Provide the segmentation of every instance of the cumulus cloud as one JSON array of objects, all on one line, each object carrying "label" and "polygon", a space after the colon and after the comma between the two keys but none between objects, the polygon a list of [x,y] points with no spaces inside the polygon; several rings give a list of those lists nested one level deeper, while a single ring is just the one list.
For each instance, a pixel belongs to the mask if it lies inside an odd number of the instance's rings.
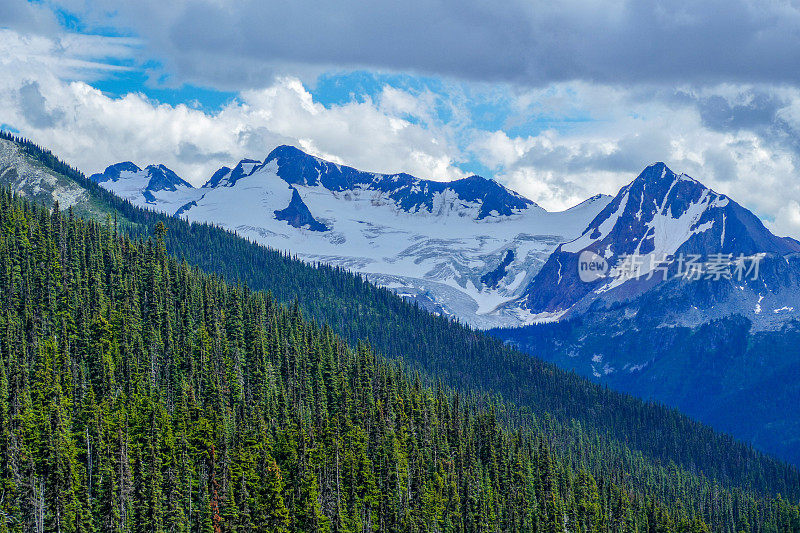
[{"label": "cumulus cloud", "polygon": [[[0,58],[3,68],[0,77],[0,121],[14,126],[38,142],[54,149],[72,163],[88,172],[100,170],[107,165],[122,160],[132,160],[138,164],[164,163],[194,183],[201,183],[223,164],[229,165],[244,157],[263,157],[279,143],[294,144],[314,154],[375,171],[394,172],[400,170],[436,179],[452,179],[464,173],[454,166],[453,155],[459,152],[450,140],[450,130],[444,125],[430,123],[425,103],[400,90],[387,88],[385,98],[375,102],[368,100],[327,107],[317,103],[297,78],[281,78],[265,88],[244,91],[233,101],[212,114],[181,104],[173,106],[151,101],[142,94],[132,93],[120,98],[111,97],[81,81],[69,81],[76,69],[97,72],[114,67],[101,62],[110,49],[97,49],[97,58],[86,52],[89,48],[74,35],[69,46],[41,37],[29,38],[4,30],[0,35],[0,48],[9,51]],[[112,51],[119,43],[105,39]]]},{"label": "cumulus cloud", "polygon": [[800,7],[790,1],[718,0],[699,2],[692,0],[571,0],[558,2],[517,0],[491,4],[482,0],[411,0],[399,3],[350,1],[318,2],[307,0],[288,2],[193,0],[118,2],[111,0],[62,0],[58,3],[101,25],[115,24],[143,35],[152,54],[167,61],[168,71],[181,79],[235,89],[262,85],[266,79],[290,66],[294,69],[371,68],[421,72],[489,82],[503,81],[542,86],[552,82],[580,80],[605,83],[652,84],[746,82],[797,83],[800,78],[800,40]]},{"label": "cumulus cloud", "polygon": [[[130,159],[139,165],[162,162],[196,185],[206,180],[216,169],[245,157],[262,158],[277,144],[293,144],[323,158],[377,172],[403,172],[434,179],[452,179],[464,176],[470,167],[484,167],[492,177],[549,209],[565,209],[597,193],[613,194],[649,163],[661,160],[728,195],[767,219],[776,232],[800,237],[797,216],[800,199],[796,140],[800,127],[800,92],[789,86],[723,84],[701,88],[630,87],[586,82],[553,83],[545,87],[452,91],[408,90],[387,84],[372,97],[359,96],[338,105],[321,105],[298,77],[280,77],[260,87],[240,91],[234,100],[212,112],[184,104],[166,105],[134,92],[121,97],[109,96],[81,80],[109,75],[123,59],[133,57],[142,45],[133,39],[70,35],[47,37],[0,29],[0,123],[10,124],[88,173],[101,170],[109,164]],[[502,125],[489,126],[478,117],[487,102],[506,108]]]},{"label": "cumulus cloud", "polygon": [[[512,136],[501,130],[476,132],[469,149],[485,165],[494,170],[498,179],[549,209],[565,209],[595,193],[614,194],[650,163],[664,160],[674,171],[686,173],[718,191],[728,195],[768,220],[774,220],[773,229],[799,237],[800,232],[791,222],[794,211],[788,202],[800,199],[800,183],[795,179],[798,169],[796,151],[776,133],[776,117],[780,117],[781,130],[800,131],[800,92],[784,88],[773,90],[769,99],[752,96],[768,89],[724,86],[706,88],[703,93],[687,99],[676,94],[644,97],[641,91],[608,86],[573,83],[553,86],[519,95],[520,112],[534,108],[570,116],[576,106],[589,110],[588,119],[564,130],[547,129],[537,134]],[[764,107],[763,101],[772,101],[770,113],[752,112],[745,121],[742,110],[734,111],[739,127],[723,128],[709,121],[703,102],[719,97],[718,108],[733,110],[745,107],[747,101],[755,101],[757,110]]]},{"label": "cumulus cloud", "polygon": [[800,201],[792,200],[780,208],[776,214],[774,220],[767,223],[767,227],[777,234],[792,236],[796,238],[800,238]]}]

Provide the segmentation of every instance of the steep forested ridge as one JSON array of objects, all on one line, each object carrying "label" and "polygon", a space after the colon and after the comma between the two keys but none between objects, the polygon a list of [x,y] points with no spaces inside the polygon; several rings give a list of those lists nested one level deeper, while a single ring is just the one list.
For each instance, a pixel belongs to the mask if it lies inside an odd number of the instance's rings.
[{"label": "steep forested ridge", "polygon": [[[651,500],[682,503],[683,510],[725,515],[726,519],[708,519],[717,530],[722,523],[730,525],[741,509],[749,509],[750,523],[761,523],[774,500],[762,498],[779,494],[790,503],[800,500],[800,477],[797,470],[694,422],[676,412],[617,394],[508,348],[492,339],[440,317],[435,317],[347,272],[321,265],[306,265],[282,254],[248,242],[213,226],[192,224],[133,207],[95,185],[48,153],[29,143],[21,143],[28,154],[80,183],[95,201],[116,214],[119,232],[148,237],[160,221],[168,230],[163,238],[168,252],[227,279],[244,281],[252,288],[270,290],[278,302],[288,302],[297,297],[304,314],[319,324],[325,323],[354,347],[359,339],[369,339],[378,351],[422,371],[420,381],[458,387],[468,397],[481,397],[482,392],[501,393],[503,398],[492,398],[502,428],[521,428],[543,436],[553,456],[564,462],[565,469],[575,472],[583,468],[600,483],[614,483],[628,495],[649,491]],[[516,401],[519,411],[505,402]]]},{"label": "steep forested ridge", "polygon": [[[787,501],[724,488],[700,476],[669,467],[663,470],[600,445],[578,427],[560,427],[550,419],[538,420],[486,395],[460,395],[440,386],[428,386],[363,343],[352,349],[329,329],[304,320],[299,306],[282,307],[270,296],[202,273],[168,256],[164,242],[165,226],[157,225],[155,239],[131,240],[111,224],[87,222],[30,204],[0,191],[0,298],[4,312],[0,318],[0,531],[41,531],[668,531],[747,530],[800,530],[800,509]],[[552,442],[572,439],[573,448],[567,457]],[[594,475],[587,470],[597,458],[605,466]]]},{"label": "steep forested ridge", "polygon": [[665,465],[673,462],[690,471],[701,472],[724,483],[800,500],[800,472],[674,411],[610,391],[511,348],[490,337],[413,306],[388,290],[377,288],[359,276],[323,264],[309,265],[296,260],[288,255],[244,240],[229,232],[208,224],[194,224],[136,207],[110,193],[58,159],[51,152],[25,140],[0,132],[0,137],[17,142],[31,158],[81,184],[93,202],[116,214],[119,228],[136,237],[148,237],[159,221],[168,229],[165,239],[168,252],[206,271],[218,273],[230,282],[243,282],[253,289],[269,291],[280,302],[288,303],[297,298],[307,317],[320,324],[329,324],[336,333],[353,344],[366,338],[381,354],[413,366],[455,388],[496,393],[540,415],[546,413],[563,424],[576,423],[611,441],[616,441]]}]

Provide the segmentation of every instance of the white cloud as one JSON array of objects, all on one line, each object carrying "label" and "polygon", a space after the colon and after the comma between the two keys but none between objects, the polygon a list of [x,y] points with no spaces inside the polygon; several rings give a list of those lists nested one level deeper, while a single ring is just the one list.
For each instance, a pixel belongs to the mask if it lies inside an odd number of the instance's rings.
[{"label": "white cloud", "polygon": [[769,229],[778,235],[783,236],[792,236],[796,238],[800,238],[800,202],[793,200],[780,208],[776,214],[774,222],[766,223]]},{"label": "white cloud", "polygon": [[[512,112],[503,129],[485,130],[471,113],[469,100],[483,97],[486,93],[455,92],[453,96],[384,87],[374,99],[361,97],[340,105],[320,105],[297,77],[280,78],[264,88],[244,91],[216,112],[206,112],[191,105],[165,105],[133,92],[118,99],[104,94],[81,80],[108,75],[118,62],[135,54],[139,43],[128,39],[63,36],[52,39],[0,30],[0,123],[10,124],[86,172],[98,171],[116,161],[131,160],[140,165],[162,162],[195,184],[203,183],[215,169],[244,157],[263,158],[276,144],[291,143],[322,157],[375,172],[404,172],[435,179],[452,179],[466,175],[456,164],[473,161],[493,170],[498,180],[549,209],[564,209],[600,192],[612,195],[648,164],[661,159],[678,172],[686,172],[772,221],[774,230],[800,237],[796,216],[800,196],[795,153],[787,143],[800,128],[800,93],[788,88],[762,89],[771,98],[760,114],[726,118],[731,109],[716,107],[713,116],[699,103],[715,97],[746,110],[754,101],[752,88],[727,86],[705,89],[684,99],[603,85],[580,83],[558,84],[535,90],[507,90],[504,98]],[[559,125],[533,134],[510,134],[514,127],[541,118]],[[779,121],[786,133],[777,134],[771,121]],[[449,121],[442,120],[437,110],[448,108]],[[718,126],[732,121],[739,125],[725,129]],[[497,88],[490,90],[487,98],[497,98]]]},{"label": "white cloud", "polygon": [[139,44],[138,40],[130,38],[100,36],[96,35],[58,34],[55,38],[47,37],[34,33],[23,34],[12,30],[0,28],[0,65],[3,65],[7,77],[28,78],[51,75],[63,79],[76,79],[91,80],[111,72],[127,70],[127,67],[102,61],[113,57],[116,61],[132,59]]},{"label": "white cloud", "polygon": [[498,130],[491,132],[481,132],[473,142],[470,148],[476,155],[481,163],[490,168],[510,167],[516,163],[537,143],[533,137],[517,137],[511,138],[503,131]]},{"label": "white cloud", "polygon": [[3,72],[0,76],[0,105],[2,121],[18,128],[27,136],[61,154],[67,161],[90,173],[120,160],[132,160],[138,164],[164,163],[194,183],[202,183],[215,169],[244,157],[263,157],[279,143],[293,143],[317,155],[374,171],[403,171],[435,179],[453,179],[464,174],[453,165],[453,154],[459,153],[446,127],[412,121],[407,115],[428,114],[425,103],[398,89],[387,88],[380,102],[369,100],[328,107],[315,102],[304,86],[295,78],[282,78],[263,89],[246,91],[217,112],[207,113],[191,106],[159,104],[135,93],[112,99],[82,81],[67,81],[79,74],[91,76],[116,67],[103,63],[102,58],[127,54],[131,42],[88,37],[85,43],[77,36],[57,41],[39,37],[25,37],[8,30],[0,33]]},{"label": "white cloud", "polygon": [[34,3],[27,0],[4,0],[0,14],[0,28],[12,27],[18,30],[27,32],[50,33],[56,32],[60,30],[58,22],[53,11],[43,4],[38,2]]}]

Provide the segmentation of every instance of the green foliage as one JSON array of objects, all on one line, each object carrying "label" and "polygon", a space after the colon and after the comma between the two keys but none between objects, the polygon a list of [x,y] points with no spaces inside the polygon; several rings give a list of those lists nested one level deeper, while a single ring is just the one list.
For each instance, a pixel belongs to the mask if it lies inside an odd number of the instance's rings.
[{"label": "green foliage", "polygon": [[[3,467],[0,471],[0,529],[45,525],[43,478],[30,450],[18,444],[29,441],[31,418],[19,419],[19,411],[32,412],[31,376],[40,344],[55,340],[58,360],[69,368],[70,435],[77,454],[64,453],[75,480],[74,498],[87,503],[76,514],[80,531],[129,531],[137,515],[152,528],[191,531],[255,524],[254,530],[295,530],[300,526],[341,531],[372,526],[384,530],[522,530],[558,528],[557,516],[564,516],[559,530],[595,531],[631,528],[665,531],[707,527],[714,531],[799,530],[796,502],[800,496],[798,471],[665,408],[616,394],[522,354],[445,318],[435,317],[352,274],[322,265],[308,265],[209,225],[194,224],[135,208],[63,165],[60,171],[84,187],[93,202],[115,215],[100,225],[52,215],[3,193],[3,320],[0,324],[0,402]],[[253,294],[167,260],[167,252],[231,280],[269,291],[269,324],[247,309]],[[405,426],[383,416],[394,404],[384,395],[387,384],[374,382],[376,366],[390,369],[392,387],[399,392]],[[161,413],[160,453],[141,444],[145,413]],[[404,363],[401,368],[376,357],[366,345],[352,352],[342,342],[354,344],[366,338],[381,352]],[[494,429],[479,443],[457,435],[473,425]],[[367,437],[366,459],[355,460],[349,438],[361,443],[359,427]],[[24,140],[25,151],[46,164],[59,160]],[[242,417],[244,403],[261,410],[264,427]],[[342,465],[348,451],[350,479],[366,492],[344,487]],[[27,453],[24,480],[9,450]],[[195,284],[223,287],[224,299]],[[32,260],[33,246],[56,239]],[[122,233],[157,239],[143,242],[123,238]],[[232,450],[230,442],[257,443]],[[324,481],[336,476],[335,493]],[[41,321],[58,326],[40,332]],[[195,287],[189,294],[179,289],[185,284]],[[288,311],[277,303],[295,301]],[[154,261],[142,269],[142,256]]]},{"label": "green foliage", "polygon": [[[377,288],[358,275],[322,264],[307,265],[285,254],[260,246],[210,224],[194,224],[136,207],[109,192],[59,160],[52,153],[28,141],[0,131],[0,138],[16,141],[32,157],[83,186],[93,203],[112,213],[120,229],[136,237],[155,237],[168,252],[208,272],[214,272],[233,283],[243,282],[255,290],[269,291],[279,303],[299,302],[306,316],[318,324],[328,324],[337,335],[352,344],[367,339],[382,355],[402,361],[408,367],[422,372],[423,379],[436,380],[456,389],[502,395],[504,399],[541,416],[546,413],[557,426],[577,425],[588,434],[605,441],[607,446],[626,448],[645,457],[648,463],[664,465],[676,464],[682,470],[701,473],[723,484],[772,495],[780,493],[795,501],[800,499],[800,471],[670,409],[623,395],[590,383],[583,378],[508,347],[490,337],[444,317],[433,316],[384,289]],[[568,456],[572,442],[556,442]]]},{"label": "green foliage", "polygon": [[[554,425],[567,427],[576,424],[593,439],[602,439],[606,446],[625,448],[643,456],[648,463],[667,466],[672,463],[689,472],[699,472],[725,485],[772,495],[780,493],[795,501],[800,500],[800,471],[670,409],[623,395],[590,383],[583,378],[515,350],[482,333],[471,330],[445,317],[433,316],[384,289],[377,288],[358,275],[322,264],[305,264],[285,254],[257,245],[210,224],[194,224],[136,207],[109,192],[57,159],[52,153],[28,141],[0,132],[0,137],[18,142],[29,155],[80,184],[94,203],[113,213],[121,229],[138,238],[156,237],[170,254],[206,271],[216,273],[233,283],[245,282],[251,289],[269,291],[279,303],[299,302],[305,315],[316,323],[329,325],[333,331],[351,344],[367,339],[378,352],[422,373],[422,377],[461,390],[501,395],[505,399],[542,417],[546,412]],[[566,455],[570,455],[572,432],[567,442],[554,442]],[[598,466],[590,465],[592,474]]]},{"label": "green foliage", "polygon": [[160,239],[132,240],[111,226],[52,213],[0,191],[0,453],[0,531],[564,531],[726,531],[752,524],[797,531],[798,505],[724,487],[671,465],[667,474],[638,456],[599,441],[578,426],[561,426],[547,416],[540,420],[484,393],[460,394],[439,385],[431,387],[399,365],[376,355],[367,343],[352,349],[330,329],[305,320],[299,305],[281,306],[272,296],[204,274],[168,256]]}]

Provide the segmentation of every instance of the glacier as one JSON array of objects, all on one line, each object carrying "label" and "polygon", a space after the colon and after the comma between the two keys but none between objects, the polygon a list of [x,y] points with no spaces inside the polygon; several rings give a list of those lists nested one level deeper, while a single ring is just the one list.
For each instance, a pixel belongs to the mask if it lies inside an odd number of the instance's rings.
[{"label": "glacier", "polygon": [[474,176],[450,182],[436,182],[402,174],[387,175],[364,172],[322,160],[292,147],[281,146],[272,151],[263,162],[247,158],[233,168],[220,168],[203,186],[196,189],[160,164],[141,169],[129,162],[113,165],[90,178],[130,202],[196,222],[211,222],[271,248],[289,252],[308,262],[323,262],[355,271],[434,312],[449,316],[478,329],[532,324],[542,319],[523,308],[519,298],[552,252],[562,243],[573,240],[609,203],[610,196],[597,195],[566,211],[550,212],[492,180]]}]

